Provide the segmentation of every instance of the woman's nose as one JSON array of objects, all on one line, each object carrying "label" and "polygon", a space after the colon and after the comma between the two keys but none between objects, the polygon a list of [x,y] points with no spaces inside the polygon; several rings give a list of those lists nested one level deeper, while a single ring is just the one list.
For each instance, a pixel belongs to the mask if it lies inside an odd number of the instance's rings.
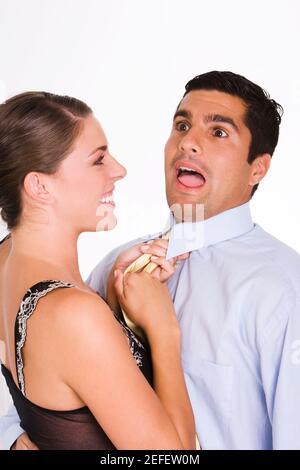
[{"label": "woman's nose", "polygon": [[116,181],[125,177],[127,173],[127,171],[125,167],[118,162],[115,158],[111,156],[112,162],[111,171],[110,173],[112,178],[116,180]]}]

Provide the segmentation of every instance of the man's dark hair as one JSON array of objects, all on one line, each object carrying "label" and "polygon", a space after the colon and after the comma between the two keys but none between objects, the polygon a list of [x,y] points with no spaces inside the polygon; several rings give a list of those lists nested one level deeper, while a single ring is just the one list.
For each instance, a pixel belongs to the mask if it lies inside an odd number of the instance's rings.
[{"label": "man's dark hair", "polygon": [[[185,85],[186,90],[184,96],[193,90],[197,90],[201,89],[208,90],[215,90],[229,94],[241,98],[246,105],[247,110],[244,119],[245,124],[250,131],[252,137],[248,157],[248,163],[251,164],[260,154],[267,153],[272,156],[278,141],[279,133],[279,127],[283,110],[282,106],[272,99],[266,91],[257,85],[240,75],[227,71],[212,71],[196,76]],[[253,187],[251,196],[254,194],[258,186],[258,184]]]}]

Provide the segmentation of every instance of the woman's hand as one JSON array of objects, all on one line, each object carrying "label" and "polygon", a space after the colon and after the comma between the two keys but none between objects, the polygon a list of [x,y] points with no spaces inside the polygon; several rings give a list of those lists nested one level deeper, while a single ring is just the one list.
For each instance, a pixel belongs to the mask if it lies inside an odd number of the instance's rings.
[{"label": "woman's hand", "polygon": [[143,254],[151,255],[151,262],[156,264],[157,268],[152,271],[152,276],[156,278],[162,282],[166,282],[175,272],[178,261],[186,259],[189,257],[189,252],[176,257],[166,260],[166,257],[168,245],[168,240],[162,239],[157,239],[151,241],[146,244],[143,244],[140,248]]},{"label": "woman's hand", "polygon": [[24,433],[20,435],[11,448],[11,450],[39,450],[39,448],[29,439],[28,434],[24,432]]},{"label": "woman's hand", "polygon": [[163,282],[167,281],[172,274],[174,273],[176,264],[179,260],[187,259],[190,253],[187,253],[171,259],[167,261],[166,257],[168,245],[168,240],[162,239],[155,239],[148,242],[136,245],[127,250],[119,255],[114,264],[112,269],[112,273],[117,269],[124,272],[128,267],[132,263],[143,254],[147,254],[151,258],[151,262],[154,262],[158,267],[152,272],[153,276]]},{"label": "woman's hand", "polygon": [[123,272],[127,269],[130,264],[134,262],[137,258],[143,254],[142,247],[147,245],[147,243],[140,243],[136,245],[135,245],[121,253],[119,255],[116,259],[112,268],[112,274],[116,269],[120,269]]},{"label": "woman's hand", "polygon": [[157,264],[157,268],[150,274],[155,278],[165,283],[175,271],[176,263],[180,260],[188,258],[189,253],[184,254],[172,259],[168,260],[165,259],[168,246],[168,240],[160,239],[156,239],[148,242],[139,244],[134,246],[120,254],[116,260],[108,277],[106,301],[112,310],[118,315],[119,313],[119,305],[114,286],[114,272],[117,270],[124,272],[128,267],[132,263],[143,254],[147,254],[151,257],[151,261]]},{"label": "woman's hand", "polygon": [[[174,309],[173,303],[166,285],[153,275],[144,272],[138,273],[131,273],[125,274],[120,270],[115,270],[115,281],[114,285],[119,304],[129,317],[131,321],[143,329],[148,337],[155,330],[165,334],[166,330],[170,332],[179,329]],[[156,328],[159,324],[159,329]]]}]

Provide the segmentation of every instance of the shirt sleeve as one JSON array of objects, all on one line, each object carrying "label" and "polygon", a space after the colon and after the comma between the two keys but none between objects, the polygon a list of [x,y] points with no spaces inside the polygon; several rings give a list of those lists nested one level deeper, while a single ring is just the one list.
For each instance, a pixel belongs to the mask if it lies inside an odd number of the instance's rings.
[{"label": "shirt sleeve", "polygon": [[9,450],[13,444],[17,439],[24,431],[20,425],[20,419],[16,409],[12,404],[8,410],[7,414],[0,418],[0,434],[1,448],[4,450]]},{"label": "shirt sleeve", "polygon": [[265,332],[260,352],[262,380],[268,411],[270,421],[272,428],[273,449],[283,450],[300,449],[300,328],[300,302],[293,292],[285,292],[285,302],[279,302],[277,310],[281,310],[281,313],[274,311],[274,317],[275,321],[269,325]]}]

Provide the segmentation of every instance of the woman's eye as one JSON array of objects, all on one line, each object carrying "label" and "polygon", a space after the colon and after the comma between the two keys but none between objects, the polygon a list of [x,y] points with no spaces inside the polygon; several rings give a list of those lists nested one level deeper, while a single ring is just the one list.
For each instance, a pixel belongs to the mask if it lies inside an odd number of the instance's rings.
[{"label": "woman's eye", "polygon": [[223,129],[216,128],[218,129],[214,129],[213,134],[214,136],[219,137],[228,137],[227,131],[226,133]]},{"label": "woman's eye", "polygon": [[184,132],[188,131],[190,127],[188,123],[184,122],[178,122],[175,124],[176,130],[178,130],[180,132]]},{"label": "woman's eye", "polygon": [[94,165],[101,165],[103,164],[102,160],[104,159],[104,156],[100,156],[94,163]]}]

